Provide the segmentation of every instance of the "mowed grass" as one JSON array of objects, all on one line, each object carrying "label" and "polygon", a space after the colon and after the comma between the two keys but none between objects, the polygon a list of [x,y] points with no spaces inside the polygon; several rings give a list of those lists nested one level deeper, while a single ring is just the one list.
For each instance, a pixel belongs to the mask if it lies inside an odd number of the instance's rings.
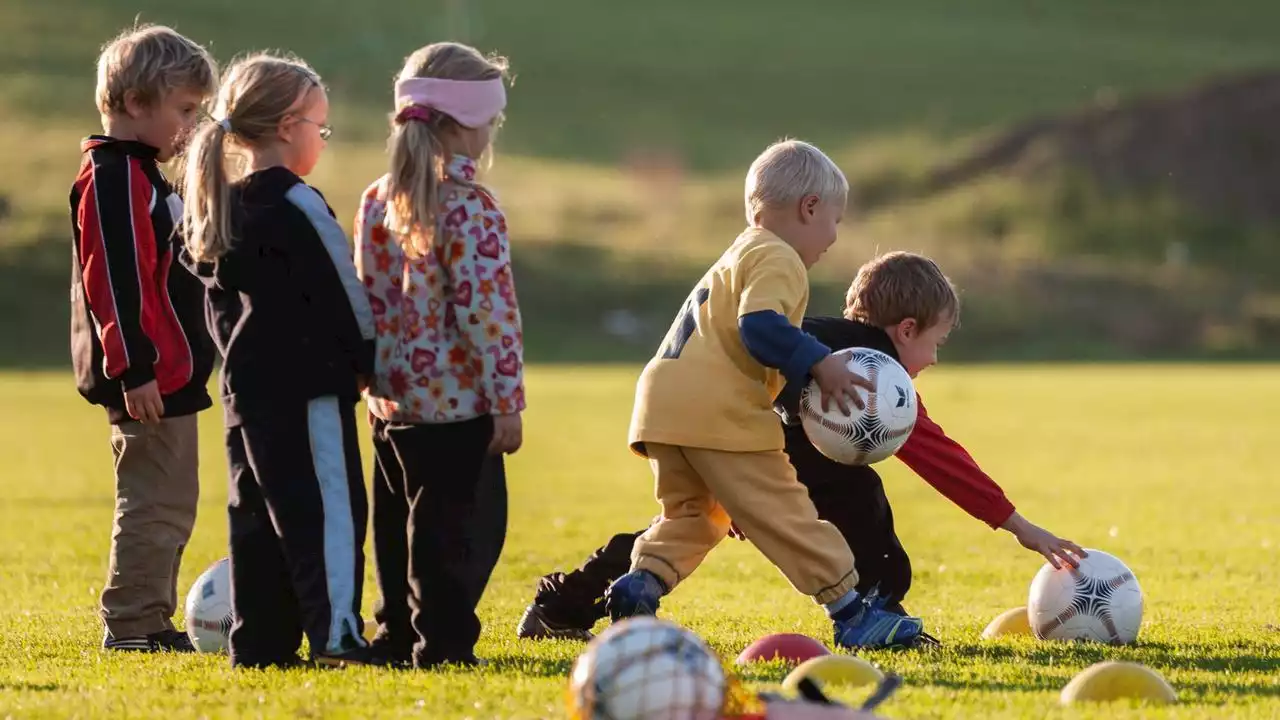
[{"label": "mowed grass", "polygon": [[[1274,488],[1275,417],[1280,405],[1280,367],[995,366],[934,369],[919,384],[933,414],[997,477],[1026,516],[1084,544],[1114,552],[1135,570],[1147,595],[1147,613],[1140,644],[1129,648],[979,640],[983,625],[999,611],[1025,603],[1027,587],[1040,563],[1010,539],[967,517],[892,460],[882,466],[917,577],[908,604],[945,643],[941,651],[867,654],[874,661],[905,676],[906,686],[882,709],[889,717],[1159,717],[1272,718],[1280,716],[1280,493]],[[522,718],[563,717],[566,675],[581,646],[516,641],[512,629],[540,574],[573,565],[612,533],[642,526],[655,512],[647,467],[623,445],[637,367],[532,368],[525,448],[509,462],[512,515],[507,548],[480,610],[485,628],[478,652],[493,663],[484,671],[424,673],[381,671],[232,672],[223,656],[113,656],[100,651],[95,606],[104,575],[112,511],[110,457],[103,418],[75,395],[68,373],[0,375],[0,579],[0,717],[342,717]],[[697,631],[730,661],[748,642],[767,632],[796,631],[830,641],[821,610],[795,592],[750,546],[730,541],[664,604],[663,614]],[[1079,670],[1102,659],[1133,659],[1160,670],[1177,689],[1182,703],[1169,709],[1123,705],[1062,710],[1057,691]],[[217,412],[204,417],[202,511],[184,566],[181,590],[226,550],[225,471]],[[757,688],[776,688],[786,670],[776,665],[750,670],[743,678]],[[365,609],[376,597],[370,580]]]}]

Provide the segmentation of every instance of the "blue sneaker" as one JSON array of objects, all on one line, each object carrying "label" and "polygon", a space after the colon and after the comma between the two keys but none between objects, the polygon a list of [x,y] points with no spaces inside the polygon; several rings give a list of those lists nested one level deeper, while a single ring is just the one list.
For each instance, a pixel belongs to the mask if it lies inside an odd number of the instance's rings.
[{"label": "blue sneaker", "polygon": [[846,649],[868,649],[902,647],[916,644],[923,634],[923,621],[919,618],[901,615],[884,609],[885,599],[878,597],[874,593],[858,601],[861,606],[853,617],[842,621],[833,621],[835,644]]},{"label": "blue sneaker", "polygon": [[645,570],[636,570],[620,577],[609,587],[605,594],[605,607],[612,621],[616,621],[639,615],[655,616],[660,604],[660,599],[667,591],[665,585],[652,573]]}]

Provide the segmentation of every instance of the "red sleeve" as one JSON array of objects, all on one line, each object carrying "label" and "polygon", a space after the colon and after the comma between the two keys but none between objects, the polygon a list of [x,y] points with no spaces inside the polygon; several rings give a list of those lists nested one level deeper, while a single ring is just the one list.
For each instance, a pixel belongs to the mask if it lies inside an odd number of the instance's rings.
[{"label": "red sleeve", "polygon": [[80,227],[79,245],[82,279],[104,354],[104,372],[107,377],[120,380],[127,390],[154,380],[155,347],[143,328],[151,324],[148,319],[159,312],[159,298],[154,279],[157,261],[156,237],[149,217],[155,190],[132,157],[96,164],[81,197],[77,217]]},{"label": "red sleeve", "polygon": [[977,464],[961,445],[947,436],[941,427],[931,420],[922,401],[918,399],[918,415],[915,427],[907,441],[899,451],[897,457],[944,496],[974,517],[985,522],[993,528],[998,528],[1011,516],[1015,509],[1002,490]]}]

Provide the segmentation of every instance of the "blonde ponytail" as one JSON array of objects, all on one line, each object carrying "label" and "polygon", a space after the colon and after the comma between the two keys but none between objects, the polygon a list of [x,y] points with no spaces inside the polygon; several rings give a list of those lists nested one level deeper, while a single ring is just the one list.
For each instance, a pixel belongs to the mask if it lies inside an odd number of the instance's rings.
[{"label": "blonde ponytail", "polygon": [[301,59],[258,54],[238,60],[229,67],[219,88],[213,112],[218,121],[205,123],[197,132],[188,151],[183,177],[184,205],[183,229],[186,248],[195,261],[212,262],[226,254],[234,241],[230,207],[230,174],[227,168],[227,144],[234,143],[244,147],[259,147],[271,140],[293,106],[311,90],[322,86],[319,76]]},{"label": "blonde ponytail", "polygon": [[411,122],[394,125],[389,141],[390,169],[387,180],[387,227],[405,240],[404,249],[409,257],[421,257],[430,251],[435,234],[439,186],[444,174],[444,149],[438,135],[443,116],[436,116],[429,123]]},{"label": "blonde ponytail", "polygon": [[[455,119],[432,108],[428,119],[403,120],[392,114],[388,150],[390,165],[385,188],[387,207],[385,225],[400,241],[407,257],[421,257],[431,251],[438,223],[439,188],[445,177],[446,152],[441,138],[447,132],[460,126]],[[407,58],[398,79],[428,78],[467,81],[488,80],[506,76],[507,64],[505,57],[486,57],[473,48],[462,44],[445,42],[433,44],[419,49]]]},{"label": "blonde ponytail", "polygon": [[231,244],[230,215],[230,193],[226,167],[225,145],[228,133],[221,122],[209,122],[197,131],[188,152],[183,186],[185,192],[183,225],[187,250],[194,259],[201,262],[214,262],[227,252]]}]

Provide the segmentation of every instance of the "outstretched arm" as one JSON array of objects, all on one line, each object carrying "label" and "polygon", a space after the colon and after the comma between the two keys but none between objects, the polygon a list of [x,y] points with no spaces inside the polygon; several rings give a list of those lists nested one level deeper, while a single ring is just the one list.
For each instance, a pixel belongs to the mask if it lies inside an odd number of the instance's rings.
[{"label": "outstretched arm", "polygon": [[1000,528],[1013,534],[1020,544],[1025,548],[1041,555],[1056,569],[1060,568],[1065,564],[1075,567],[1079,566],[1078,558],[1088,557],[1086,552],[1081,547],[1069,540],[1063,539],[1025,519],[1016,510]]},{"label": "outstretched arm", "polygon": [[928,415],[924,403],[919,401],[916,427],[897,455],[903,462],[942,494],[971,515],[993,527],[1011,532],[1022,546],[1040,554],[1056,569],[1064,563],[1077,567],[1079,558],[1087,555],[1076,543],[1061,538],[1027,520],[1017,512],[998,484],[985,473],[961,445],[949,437]]},{"label": "outstretched arm", "polygon": [[985,522],[993,528],[998,528],[1014,514],[1015,509],[1002,490],[977,464],[965,449],[950,437],[929,417],[924,404],[918,399],[918,414],[915,428],[897,455],[899,459],[942,494],[972,516]]}]

